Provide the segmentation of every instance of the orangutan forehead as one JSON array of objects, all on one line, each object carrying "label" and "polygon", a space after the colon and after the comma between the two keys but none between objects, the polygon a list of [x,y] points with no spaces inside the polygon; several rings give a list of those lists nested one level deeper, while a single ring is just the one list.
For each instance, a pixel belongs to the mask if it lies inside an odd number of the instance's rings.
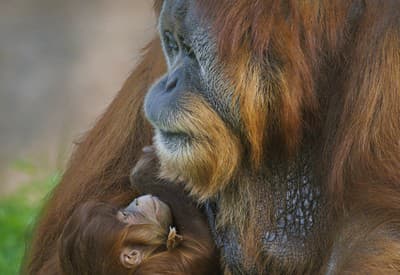
[{"label": "orangutan forehead", "polygon": [[162,9],[160,17],[160,30],[166,29],[172,32],[176,32],[188,36],[200,25],[199,15],[196,9],[196,2],[192,0],[165,0]]}]

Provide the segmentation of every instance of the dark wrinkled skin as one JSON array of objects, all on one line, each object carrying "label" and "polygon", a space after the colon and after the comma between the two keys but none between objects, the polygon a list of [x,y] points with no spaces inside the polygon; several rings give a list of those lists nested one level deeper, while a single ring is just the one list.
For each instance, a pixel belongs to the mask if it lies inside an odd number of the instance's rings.
[{"label": "dark wrinkled skin", "polygon": [[[267,177],[251,182],[257,215],[256,216],[256,238],[262,245],[261,253],[264,257],[272,258],[275,263],[290,261],[295,265],[304,263],[317,254],[322,253],[313,241],[317,235],[327,230],[326,225],[321,223],[320,216],[326,213],[321,213],[323,200],[320,196],[320,191],[315,185],[305,159],[304,167],[290,170],[278,167]],[[254,267],[243,265],[248,261],[243,254],[241,245],[238,241],[239,237],[236,225],[230,225],[216,229],[216,221],[219,210],[219,201],[215,199],[207,202],[204,207],[215,240],[222,253],[225,262],[234,274],[258,274]],[[270,206],[267,200],[274,200],[274,223],[270,223],[266,216]],[[288,187],[285,191],[273,188],[284,183]],[[232,207],[240,207],[240,205],[232,205]]]}]

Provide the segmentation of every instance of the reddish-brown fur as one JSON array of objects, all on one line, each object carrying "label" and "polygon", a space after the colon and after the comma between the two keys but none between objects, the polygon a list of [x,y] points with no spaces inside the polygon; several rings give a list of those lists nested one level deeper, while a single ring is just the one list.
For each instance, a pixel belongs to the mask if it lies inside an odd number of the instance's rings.
[{"label": "reddish-brown fur", "polygon": [[124,86],[110,106],[94,127],[78,145],[60,184],[54,190],[43,212],[32,241],[29,259],[29,274],[37,274],[55,252],[55,242],[63,229],[65,222],[77,205],[88,200],[107,200],[130,190],[130,187],[124,179],[129,176],[131,170],[141,153],[143,146],[151,144],[152,134],[151,127],[144,117],[142,106],[144,97],[150,85],[161,75],[165,72],[165,65],[159,39],[157,38],[146,47],[146,54],[141,62],[126,82]]},{"label": "reddish-brown fur", "polygon": [[[181,191],[174,187],[173,188],[163,187],[163,192],[157,192],[158,187],[151,188],[148,181],[145,188],[148,193],[157,193],[171,205],[176,217],[183,219],[176,223],[183,226],[181,233],[184,239],[174,248],[167,250],[166,239],[169,230],[156,224],[143,224],[127,225],[119,221],[116,217],[119,208],[109,203],[89,201],[83,204],[77,208],[67,222],[59,241],[58,260],[60,274],[116,274],[200,274],[218,274],[218,259],[206,221],[198,211],[190,202],[183,199]],[[152,247],[153,252],[134,268],[125,268],[122,264],[120,258],[121,251],[127,244]],[[187,223],[196,224],[196,227],[190,226],[191,232],[186,227]],[[127,193],[127,197],[132,194]]]},{"label": "reddish-brown fur", "polygon": [[[400,162],[399,127],[400,99],[399,12],[400,3],[396,0],[361,1],[355,0],[323,1],[254,1],[250,0],[230,1],[198,0],[200,7],[209,19],[214,20],[213,25],[219,41],[220,57],[233,67],[232,71],[242,74],[246,71],[261,74],[260,70],[278,59],[282,64],[280,74],[270,73],[277,79],[275,85],[282,90],[261,90],[244,110],[253,112],[245,122],[249,133],[265,131],[267,125],[254,124],[253,119],[266,111],[257,108],[257,102],[265,102],[271,95],[266,92],[280,92],[280,105],[271,110],[271,124],[278,114],[280,134],[289,150],[302,141],[302,128],[312,126],[308,112],[318,117],[318,121],[326,119],[324,135],[335,138],[326,140],[326,149],[329,153],[328,181],[332,192],[341,194],[350,181],[356,183],[378,181],[385,185],[398,183],[400,176]],[[248,83],[241,83],[242,77],[232,79],[244,97],[248,97]],[[260,139],[265,135],[258,132],[259,139],[254,139],[252,146],[262,148],[265,141]],[[326,98],[329,102],[317,102],[318,96]],[[262,57],[268,52],[273,54],[267,60]],[[240,89],[243,85],[247,85],[247,90]],[[268,83],[261,83],[261,89]],[[290,90],[283,90],[289,84]],[[242,70],[237,69],[237,65],[242,66]],[[249,70],[248,66],[258,68]],[[324,73],[334,73],[329,76]]]},{"label": "reddish-brown fur", "polygon": [[[143,193],[150,193],[158,197],[169,205],[173,215],[174,225],[183,238],[182,243],[175,249],[152,259],[141,267],[138,274],[219,274],[220,269],[219,264],[219,256],[214,244],[205,218],[194,203],[183,191],[181,187],[172,185],[164,182],[156,184],[146,182],[136,186]],[[166,273],[156,273],[161,269]]]},{"label": "reddish-brown fur", "polygon": [[[220,60],[227,64],[226,72],[236,87],[251,154],[251,167],[257,168],[275,152],[269,148],[272,143],[292,157],[300,145],[307,142],[307,133],[318,136],[319,179],[330,200],[329,209],[336,216],[330,235],[319,236],[319,241],[328,243],[321,270],[330,274],[390,274],[400,271],[400,140],[400,21],[399,16],[400,4],[399,0],[307,0],[303,1],[199,0],[199,7],[207,20],[211,20],[218,40]],[[56,247],[56,242],[64,227],[66,219],[80,203],[94,199],[104,200],[127,191],[129,187],[121,179],[128,175],[136,160],[141,147],[151,143],[152,131],[142,115],[143,98],[151,83],[166,70],[158,38],[149,44],[142,61],[102,118],[79,145],[61,182],[54,192],[39,222],[30,253],[28,274],[43,273]],[[158,12],[162,1],[155,3]],[[226,220],[232,218],[228,212]],[[287,270],[296,270],[289,266]]]},{"label": "reddish-brown fur", "polygon": [[[219,258],[205,218],[193,201],[189,199],[180,186],[157,179],[156,172],[159,166],[157,160],[152,152],[147,152],[140,158],[131,175],[131,180],[125,178],[125,183],[132,188],[105,201],[97,201],[91,200],[78,205],[66,222],[57,243],[57,248],[38,273],[43,274],[117,274],[219,274]],[[182,239],[172,248],[167,247],[168,228],[164,228],[150,220],[145,224],[127,224],[120,221],[117,217],[117,212],[133,200],[139,193],[155,195],[170,206],[173,218],[173,226],[177,229]],[[120,256],[124,248],[130,246],[147,247],[148,253],[141,263],[134,267],[128,269],[122,264]]]},{"label": "reddish-brown fur", "polygon": [[326,183],[322,187],[329,199],[330,212],[335,214],[337,221],[332,227],[332,236],[320,236],[321,241],[333,242],[333,249],[322,270],[337,274],[356,273],[367,274],[400,273],[400,255],[398,251],[400,243],[400,27],[400,1],[395,0],[367,1],[330,0],[314,1],[254,1],[250,0],[232,1],[199,0],[199,6],[207,20],[211,20],[218,42],[221,61],[228,64],[226,71],[237,88],[237,95],[241,100],[243,117],[252,151],[252,159],[256,167],[270,157],[267,144],[277,142],[290,155],[302,144],[307,143],[307,133],[317,134],[320,143],[319,166],[321,170],[320,180]]}]

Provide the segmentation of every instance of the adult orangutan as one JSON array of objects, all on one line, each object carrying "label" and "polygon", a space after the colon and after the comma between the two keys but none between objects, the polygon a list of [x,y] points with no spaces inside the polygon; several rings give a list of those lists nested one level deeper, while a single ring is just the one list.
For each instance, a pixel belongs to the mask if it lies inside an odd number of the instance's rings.
[{"label": "adult orangutan", "polygon": [[[154,128],[154,141],[161,164],[161,176],[170,180],[185,182],[192,195],[204,204],[216,243],[220,249],[226,273],[309,274],[392,274],[400,271],[400,0],[322,0],[318,1],[268,0],[158,0],[155,5],[159,18],[159,37],[150,42],[142,61],[102,118],[77,148],[63,179],[55,191],[38,225],[31,251],[29,270],[30,274],[37,274],[53,252],[56,241],[63,229],[65,220],[79,203],[95,198],[104,198],[125,192],[127,187],[120,180],[134,165],[141,147],[151,143],[152,132],[143,115],[141,107]],[[163,51],[167,66],[161,60]]]}]

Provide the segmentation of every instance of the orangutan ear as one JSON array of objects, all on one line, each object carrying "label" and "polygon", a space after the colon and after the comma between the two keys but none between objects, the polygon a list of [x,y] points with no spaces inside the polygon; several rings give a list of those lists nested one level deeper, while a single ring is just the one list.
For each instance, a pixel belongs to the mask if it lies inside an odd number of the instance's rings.
[{"label": "orangutan ear", "polygon": [[130,247],[125,247],[121,252],[120,259],[123,266],[128,269],[131,269],[137,266],[142,262],[143,256],[143,252],[137,249],[129,248]]}]

